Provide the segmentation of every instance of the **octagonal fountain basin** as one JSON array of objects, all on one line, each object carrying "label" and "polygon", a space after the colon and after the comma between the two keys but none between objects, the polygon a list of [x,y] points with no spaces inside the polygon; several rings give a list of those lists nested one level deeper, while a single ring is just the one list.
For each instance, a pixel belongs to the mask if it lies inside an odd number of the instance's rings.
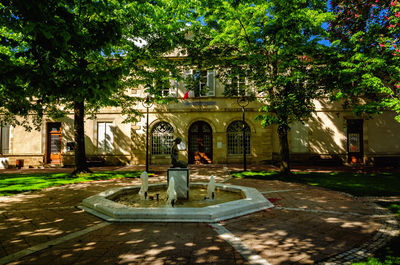
[{"label": "octagonal fountain basin", "polygon": [[[190,183],[189,201],[178,200],[174,207],[168,206],[164,197],[163,193],[167,188],[167,184],[153,184],[149,185],[148,196],[147,200],[137,200],[140,186],[131,186],[111,189],[87,198],[82,201],[82,208],[88,212],[107,221],[118,222],[216,222],[248,214],[273,207],[273,204],[266,199],[263,195],[254,188],[232,185],[216,184],[216,196],[215,201],[203,198],[207,193],[207,183]],[[155,197],[159,194],[159,202]]]}]

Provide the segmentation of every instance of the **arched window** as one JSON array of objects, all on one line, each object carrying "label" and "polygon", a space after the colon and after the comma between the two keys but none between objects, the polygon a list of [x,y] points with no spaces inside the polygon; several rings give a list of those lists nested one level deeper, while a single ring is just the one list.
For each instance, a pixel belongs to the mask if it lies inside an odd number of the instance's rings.
[{"label": "arched window", "polygon": [[[243,154],[243,122],[241,121],[234,121],[228,126],[227,131],[227,140],[228,154]],[[246,154],[250,154],[250,129],[246,122],[244,124],[245,128]]]},{"label": "arched window", "polygon": [[151,153],[154,155],[159,155],[170,154],[172,145],[173,145],[174,131],[173,127],[168,123],[166,122],[158,122],[153,128],[151,132]]}]

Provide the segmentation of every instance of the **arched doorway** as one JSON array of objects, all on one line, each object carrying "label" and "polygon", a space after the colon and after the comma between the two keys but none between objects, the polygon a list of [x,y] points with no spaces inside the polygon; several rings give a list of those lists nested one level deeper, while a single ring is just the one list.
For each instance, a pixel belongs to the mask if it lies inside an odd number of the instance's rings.
[{"label": "arched doorway", "polygon": [[199,121],[192,124],[189,129],[189,155],[188,159],[190,164],[212,164],[212,154],[213,156],[212,149],[212,130],[211,126],[207,123],[203,121]]}]

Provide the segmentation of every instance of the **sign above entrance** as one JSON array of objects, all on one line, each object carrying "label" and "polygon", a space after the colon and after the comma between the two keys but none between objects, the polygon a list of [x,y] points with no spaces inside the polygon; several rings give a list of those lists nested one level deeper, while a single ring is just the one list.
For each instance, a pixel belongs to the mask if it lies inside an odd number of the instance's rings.
[{"label": "sign above entrance", "polygon": [[187,106],[212,106],[216,105],[216,101],[197,101],[195,102],[185,102],[184,105]]}]

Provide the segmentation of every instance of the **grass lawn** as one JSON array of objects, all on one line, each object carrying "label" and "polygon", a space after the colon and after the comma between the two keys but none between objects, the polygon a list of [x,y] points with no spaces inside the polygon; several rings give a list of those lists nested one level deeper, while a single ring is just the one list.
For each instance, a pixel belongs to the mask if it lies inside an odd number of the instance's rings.
[{"label": "grass lawn", "polygon": [[400,195],[400,173],[391,174],[393,173],[365,173],[337,172],[329,173],[307,172],[294,172],[292,177],[283,178],[279,176],[277,171],[249,171],[243,172],[233,173],[233,177],[241,178],[274,179],[291,182],[303,183],[308,185],[324,187],[333,190],[345,192],[357,196],[396,196]]},{"label": "grass lawn", "polygon": [[42,173],[20,174],[0,174],[0,196],[4,196],[11,195],[23,192],[43,189],[49,187],[82,182],[86,182],[98,180],[103,180],[121,178],[135,178],[140,177],[141,171],[106,171],[102,172],[96,172],[88,174],[82,174],[77,176],[73,176],[68,173]]}]

